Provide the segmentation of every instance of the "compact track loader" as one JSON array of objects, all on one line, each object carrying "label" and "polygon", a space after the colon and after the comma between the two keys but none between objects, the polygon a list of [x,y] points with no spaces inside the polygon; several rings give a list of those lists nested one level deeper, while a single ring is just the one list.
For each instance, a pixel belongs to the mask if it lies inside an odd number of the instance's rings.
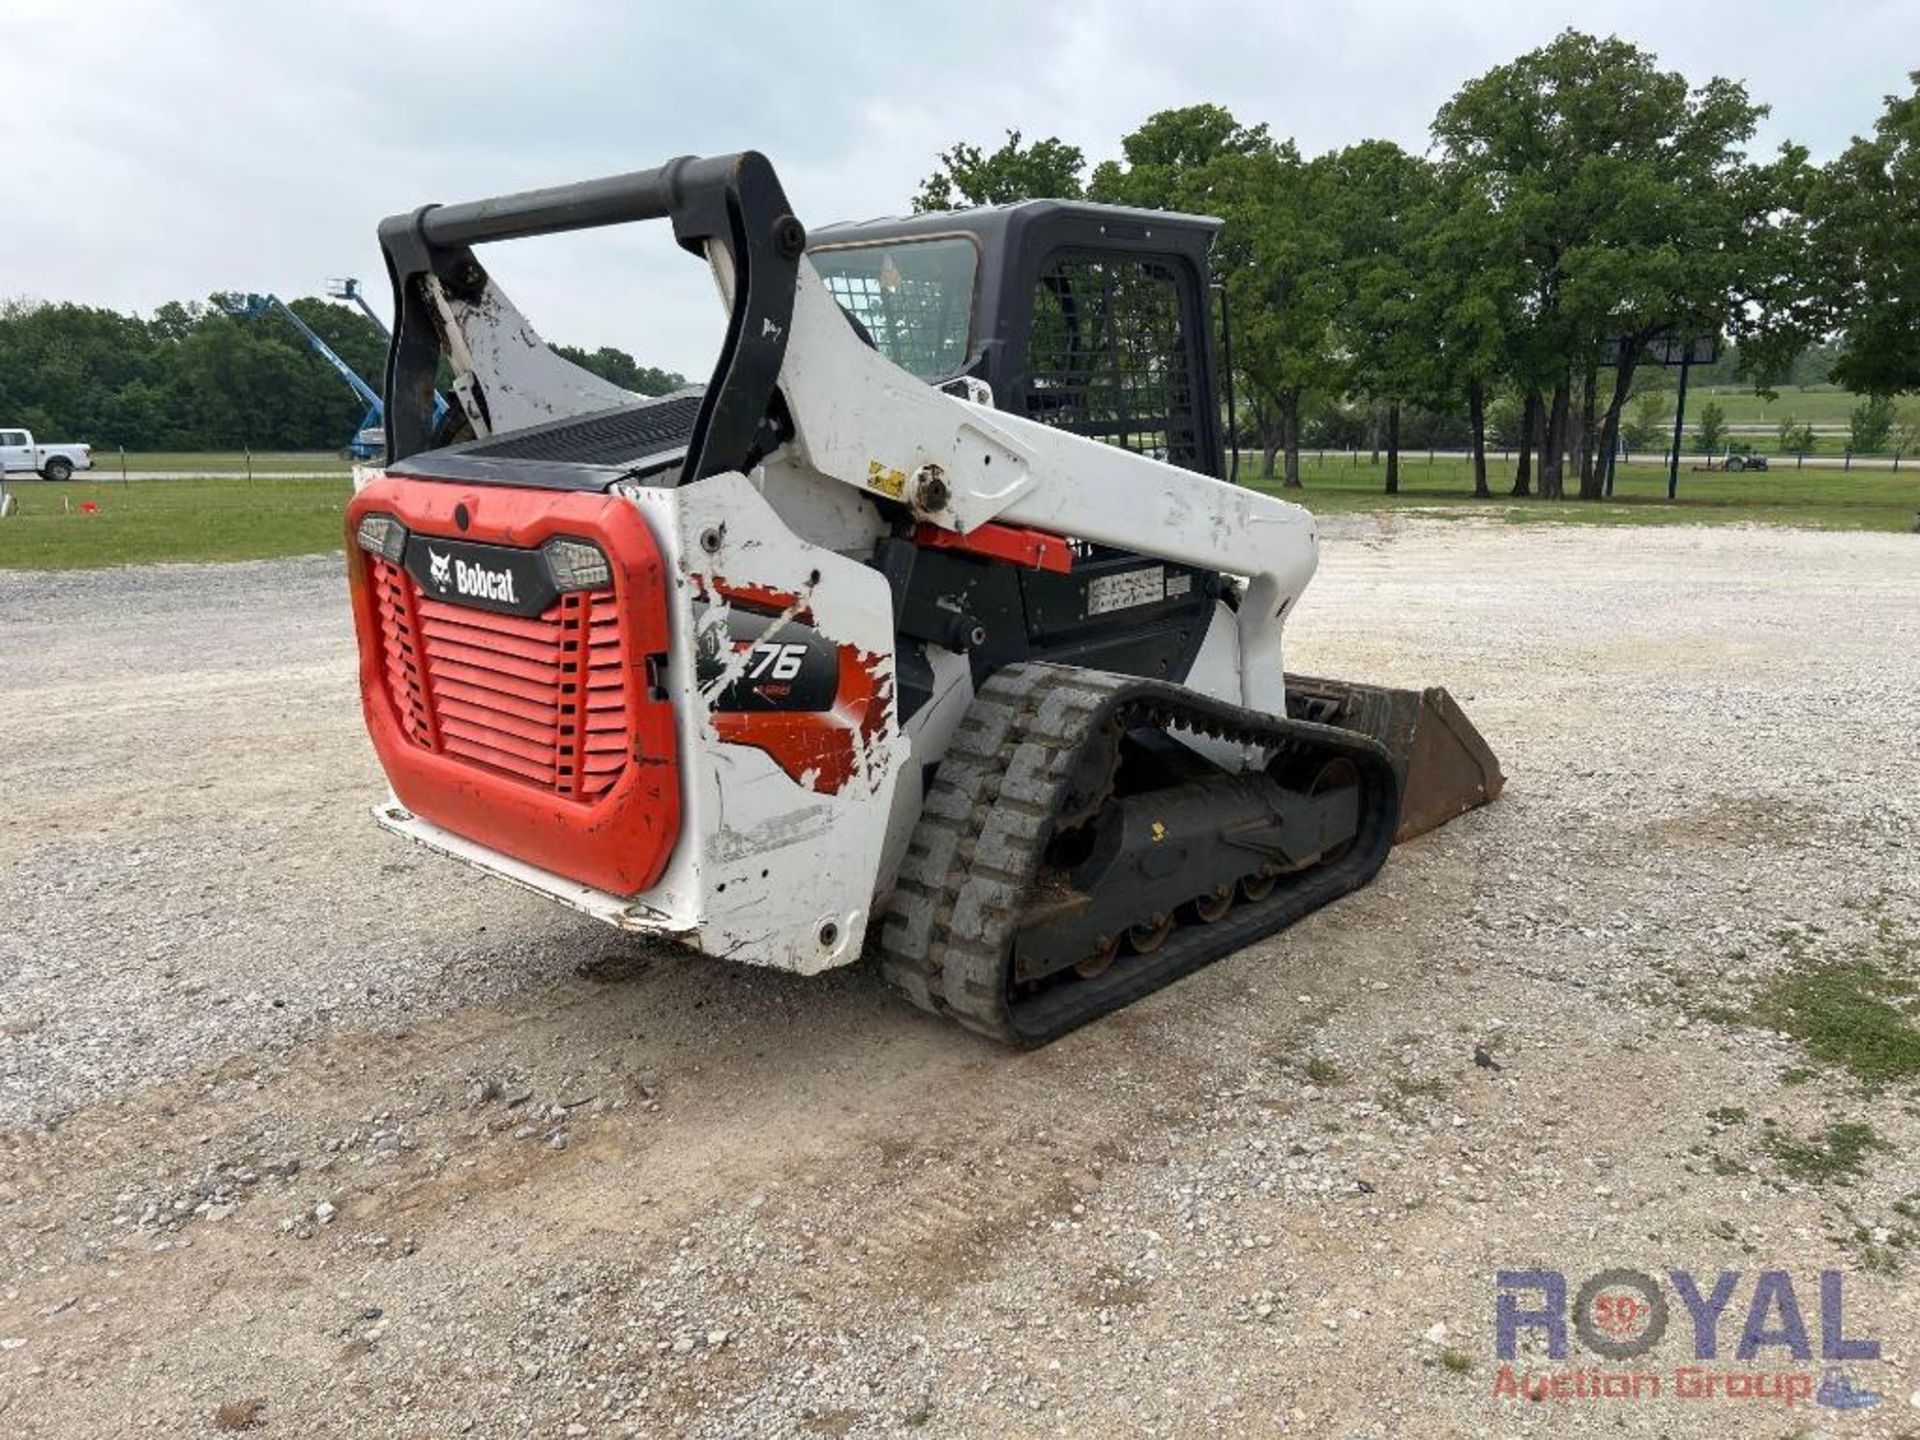
[{"label": "compact track loader", "polygon": [[[1207,268],[1216,220],[1050,201],[805,232],[765,158],[751,152],[389,218],[379,229],[395,293],[384,467],[364,472],[347,517],[365,718],[394,794],[376,813],[386,828],[620,926],[745,962],[813,973],[875,951],[883,974],[916,1004],[1014,1045],[1042,1043],[1273,932],[1371,879],[1394,843],[1495,797],[1503,780],[1488,747],[1443,690],[1404,692],[1283,674],[1282,626],[1317,565],[1315,522],[1303,509],[1225,481]],[[658,218],[709,264],[729,321],[709,383],[654,400],[620,391],[553,354],[475,257],[481,243]],[[456,403],[434,422],[435,376],[445,364]]]}]

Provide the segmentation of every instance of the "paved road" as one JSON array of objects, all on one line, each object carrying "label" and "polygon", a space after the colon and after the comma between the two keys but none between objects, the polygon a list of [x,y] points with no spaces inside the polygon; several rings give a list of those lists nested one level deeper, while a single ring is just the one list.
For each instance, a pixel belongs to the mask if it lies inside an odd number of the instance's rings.
[{"label": "paved road", "polygon": [[[123,480],[142,481],[218,478],[246,479],[246,471],[129,470],[124,477],[118,470],[103,467],[77,473],[71,484],[119,483]],[[351,469],[343,465],[338,471],[259,469],[253,472],[254,479],[298,479],[335,480],[343,484],[351,482]],[[6,478],[7,486],[36,487],[55,489],[63,487],[34,476],[13,475]]]},{"label": "paved road", "polygon": [[[1897,458],[1890,456],[1856,456],[1851,461],[1852,469],[1913,471],[1920,484],[1920,461],[1912,457]],[[1357,453],[1362,464],[1370,463],[1371,451],[1325,451],[1309,448],[1302,455],[1336,465],[1352,461]],[[1849,463],[1844,455],[1805,456],[1804,469],[1845,472]],[[1636,453],[1623,458],[1622,463],[1668,466],[1667,454]],[[1402,451],[1402,463],[1415,473],[1431,452],[1421,449]],[[1437,461],[1465,462],[1471,459],[1471,451],[1437,450],[1431,453]],[[1771,455],[1767,457],[1775,470],[1798,469],[1796,457]],[[1682,455],[1682,479],[1705,462],[1705,456]],[[1511,451],[1489,450],[1489,464],[1512,465],[1514,456]],[[1258,466],[1262,457],[1258,451],[1242,451],[1242,474],[1248,473],[1246,466]]]},{"label": "paved road", "polygon": [[[1799,463],[1794,456],[1768,456],[1775,470],[1846,471],[1849,461],[1840,455],[1809,456]],[[1914,471],[1920,482],[1920,462],[1911,457],[1859,456],[1851,460],[1852,469]],[[343,465],[338,472],[318,472],[310,470],[255,470],[255,479],[336,479],[345,484],[351,481],[351,468]],[[136,481],[206,478],[204,472],[165,470],[133,470],[125,478]],[[78,483],[121,480],[117,470],[103,468],[77,476]],[[1355,452],[1310,450],[1302,453],[1337,464],[1350,460]],[[1440,450],[1432,452],[1435,459],[1461,463],[1471,459],[1468,451]],[[1667,465],[1666,455],[1638,454],[1628,457],[1631,463]],[[1427,460],[1427,450],[1403,451],[1403,464],[1416,467]],[[7,485],[43,486],[49,484],[36,478],[9,477]],[[1490,463],[1512,464],[1512,452],[1489,451]],[[1702,456],[1683,456],[1683,477],[1704,461]],[[1247,465],[1258,465],[1261,457],[1257,451],[1242,451],[1243,474]],[[1749,432],[1733,427],[1737,434],[1772,434],[1765,427]],[[237,478],[242,472],[216,472]],[[1372,452],[1360,452],[1364,462]]]}]

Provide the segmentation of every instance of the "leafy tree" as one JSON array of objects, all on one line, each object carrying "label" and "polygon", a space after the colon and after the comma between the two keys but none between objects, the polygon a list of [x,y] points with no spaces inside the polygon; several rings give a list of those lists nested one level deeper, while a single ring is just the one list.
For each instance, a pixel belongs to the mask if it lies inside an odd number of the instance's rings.
[{"label": "leafy tree", "polygon": [[1226,289],[1234,332],[1234,393],[1246,396],[1248,420],[1263,452],[1262,474],[1272,477],[1276,455],[1286,452],[1285,486],[1298,488],[1302,401],[1308,394],[1338,391],[1332,322],[1340,303],[1339,247],[1320,194],[1322,173],[1303,161],[1291,143],[1275,145],[1264,126],[1244,127],[1221,106],[1202,105],[1157,113],[1122,141],[1123,162],[1105,162],[1094,173],[1088,196],[1102,202],[1215,214],[1225,221],[1213,253],[1213,271]]},{"label": "leafy tree", "polygon": [[1809,346],[1798,355],[1788,368],[1788,372],[1783,378],[1784,382],[1800,388],[1830,383],[1833,364],[1837,361],[1840,351],[1838,344],[1823,341]]},{"label": "leafy tree", "polygon": [[630,354],[616,347],[603,346],[591,352],[572,346],[556,344],[549,346],[557,355],[622,388],[647,396],[664,395],[688,385],[687,378],[677,373],[642,365]]},{"label": "leafy tree", "polygon": [[1235,363],[1261,431],[1264,476],[1272,477],[1276,452],[1284,452],[1284,488],[1301,488],[1302,407],[1310,395],[1337,396],[1344,389],[1344,367],[1334,325],[1344,297],[1338,266],[1340,241],[1320,200],[1327,183],[1325,166],[1303,161],[1290,141],[1223,161],[1225,197],[1241,221],[1230,249],[1221,257],[1236,327]]},{"label": "leafy tree", "polygon": [[1646,450],[1654,448],[1661,442],[1667,428],[1667,400],[1664,392],[1657,390],[1645,390],[1633,397],[1631,414],[1622,420],[1621,433],[1628,450]]},{"label": "leafy tree", "polygon": [[1340,245],[1344,293],[1337,326],[1347,358],[1350,389],[1385,408],[1387,443],[1386,491],[1398,493],[1401,412],[1405,404],[1451,388],[1434,327],[1456,312],[1422,282],[1432,276],[1422,252],[1440,242],[1426,233],[1439,219],[1431,200],[1435,184],[1431,168],[1390,141],[1364,141],[1325,158],[1324,204]]},{"label": "leafy tree", "polygon": [[1854,392],[1882,397],[1920,389],[1920,140],[1920,70],[1909,75],[1915,89],[1912,95],[1888,97],[1871,139],[1856,138],[1820,175],[1812,188],[1811,266],[1827,308],[1829,321],[1841,334],[1840,348],[1832,363],[1832,378]]},{"label": "leafy tree", "polygon": [[1871,396],[1853,408],[1850,415],[1849,449],[1857,454],[1871,454],[1886,450],[1893,435],[1895,424],[1895,411],[1891,400],[1885,396]]},{"label": "leafy tree", "polygon": [[[168,302],[146,319],[89,306],[19,302],[0,303],[0,421],[27,426],[49,437],[138,449],[275,448],[336,448],[356,429],[365,406],[278,312],[253,316],[231,313],[236,296],[215,296],[211,303]],[[319,299],[300,298],[290,307],[377,391],[383,382],[385,342],[377,327],[356,310]],[[683,384],[677,377],[639,365],[622,352],[607,348],[586,359],[617,382],[648,394]]]},{"label": "leafy tree", "polygon": [[1725,410],[1717,401],[1707,400],[1700,409],[1696,426],[1696,442],[1698,450],[1703,453],[1712,454],[1720,451],[1727,439],[1727,424]]},{"label": "leafy tree", "polygon": [[[1920,71],[1913,96],[1891,98],[1874,134],[1819,171],[1794,144],[1757,160],[1747,150],[1764,110],[1739,83],[1717,78],[1695,85],[1631,43],[1570,31],[1466,84],[1436,115],[1432,166],[1384,141],[1366,141],[1314,160],[1211,103],[1158,112],[1122,140],[1122,158],[1097,165],[1083,188],[1084,155],[1054,137],[1028,144],[1017,130],[992,154],[963,141],[946,152],[914,201],[916,210],[1051,195],[1218,214],[1226,220],[1213,256],[1235,320],[1234,388],[1271,475],[1279,450],[1296,485],[1305,410],[1321,436],[1347,436],[1368,412],[1386,419],[1389,488],[1397,478],[1402,413],[1433,438],[1453,431],[1464,402],[1478,494],[1486,494],[1485,436],[1519,447],[1514,493],[1529,494],[1537,446],[1540,494],[1559,498],[1570,456],[1583,498],[1598,497],[1618,436],[1644,450],[1663,439],[1666,385],[1647,386],[1651,343],[1719,336],[1723,354],[1699,378],[1770,387],[1836,378],[1871,395],[1920,388],[1919,229]],[[1695,432],[1709,450],[1725,446],[1724,412],[1709,404]],[[1809,442],[1806,426],[1782,427],[1781,442]]]},{"label": "leafy tree", "polygon": [[1125,163],[1106,161],[1096,168],[1087,192],[1096,201],[1163,209],[1194,209],[1215,186],[1209,171],[1224,159],[1252,157],[1273,148],[1266,126],[1243,127],[1227,109],[1210,103],[1157,112],[1120,142]]},{"label": "leafy tree", "polygon": [[1812,452],[1817,444],[1812,424],[1800,422],[1789,412],[1781,419],[1776,428],[1778,452],[1784,454],[1798,453],[1803,454]]},{"label": "leafy tree", "polygon": [[[1488,397],[1507,368],[1511,337],[1520,324],[1519,301],[1524,279],[1503,218],[1474,176],[1437,170],[1426,200],[1426,212],[1415,226],[1416,325],[1431,336],[1432,350],[1425,388],[1427,403],[1446,409],[1465,393],[1476,498],[1490,495],[1487,477]],[[1516,442],[1526,407],[1521,403],[1502,434]]]},{"label": "leafy tree", "polygon": [[926,178],[911,204],[916,213],[1007,203],[1032,198],[1075,198],[1083,193],[1084,152],[1052,136],[1023,146],[1021,131],[1009,129],[1005,143],[989,154],[966,140],[939,154],[940,168]]},{"label": "leafy tree", "polygon": [[289,302],[289,307],[331,348],[376,390],[382,389],[387,353],[387,339],[384,333],[358,309],[333,301],[302,297]]},{"label": "leafy tree", "polygon": [[1485,434],[1488,442],[1502,448],[1511,449],[1519,443],[1523,408],[1523,398],[1511,392],[1503,392],[1496,396],[1485,410]]},{"label": "leafy tree", "polygon": [[[1805,162],[1798,151],[1765,168],[1748,163],[1743,148],[1763,112],[1737,83],[1717,78],[1692,89],[1681,74],[1660,71],[1652,55],[1618,38],[1600,39],[1569,30],[1549,44],[1468,83],[1439,111],[1433,130],[1445,164],[1478,178],[1510,230],[1524,273],[1525,326],[1513,337],[1513,366],[1524,384],[1552,392],[1541,466],[1541,493],[1556,498],[1562,491],[1562,455],[1571,448],[1580,456],[1580,494],[1598,497],[1604,469],[1596,462],[1610,446],[1645,343],[1665,330],[1686,337],[1718,330],[1757,288],[1755,245],[1779,205],[1786,175]],[[1614,360],[1618,340],[1619,365],[1603,410],[1597,398],[1597,372]]]}]

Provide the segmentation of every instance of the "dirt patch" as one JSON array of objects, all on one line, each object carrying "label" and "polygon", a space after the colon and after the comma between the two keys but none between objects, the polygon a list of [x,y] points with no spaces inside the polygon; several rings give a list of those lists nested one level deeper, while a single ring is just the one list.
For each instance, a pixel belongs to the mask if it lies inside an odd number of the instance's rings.
[{"label": "dirt patch", "polygon": [[1817,806],[1749,796],[1729,795],[1679,813],[1648,822],[1642,831],[1650,842],[1679,847],[1695,842],[1730,847],[1760,845],[1792,848],[1833,829],[1836,817]]}]

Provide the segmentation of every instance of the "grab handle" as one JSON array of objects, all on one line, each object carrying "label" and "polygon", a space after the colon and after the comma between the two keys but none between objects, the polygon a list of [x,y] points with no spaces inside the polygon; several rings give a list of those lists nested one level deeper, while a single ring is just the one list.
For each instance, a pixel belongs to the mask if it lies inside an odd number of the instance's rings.
[{"label": "grab handle", "polygon": [[732,307],[723,346],[695,423],[678,483],[749,467],[765,448],[768,419],[788,337],[805,229],[793,215],[771,163],[756,151],[713,157],[683,157],[656,168],[456,204],[428,206],[383,220],[378,233],[394,290],[395,316],[387,370],[387,459],[392,464],[431,445],[433,380],[446,346],[422,281],[430,274],[454,297],[477,302],[489,279],[471,249],[477,244],[669,218],[680,246],[701,256],[715,243],[728,251],[733,277]]}]

